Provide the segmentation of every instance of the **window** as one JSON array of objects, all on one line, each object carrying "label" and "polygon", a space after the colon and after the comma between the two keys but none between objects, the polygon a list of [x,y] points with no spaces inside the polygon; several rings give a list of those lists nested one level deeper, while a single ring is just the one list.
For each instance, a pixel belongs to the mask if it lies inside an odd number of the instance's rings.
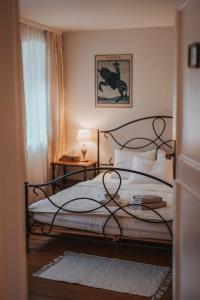
[{"label": "window", "polygon": [[25,108],[26,136],[27,163],[28,179],[32,182],[43,182],[47,180],[48,164],[48,145],[49,123],[49,111],[48,90],[47,67],[47,49],[45,35],[44,31],[27,25],[21,24],[22,50],[23,71],[24,87]]}]

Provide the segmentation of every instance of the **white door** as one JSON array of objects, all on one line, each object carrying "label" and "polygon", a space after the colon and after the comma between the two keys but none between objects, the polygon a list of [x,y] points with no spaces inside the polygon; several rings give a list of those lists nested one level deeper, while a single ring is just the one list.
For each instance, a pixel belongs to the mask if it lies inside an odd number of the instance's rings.
[{"label": "white door", "polygon": [[27,300],[27,283],[25,247],[24,198],[23,184],[25,177],[25,168],[24,163],[25,159],[23,141],[23,114],[22,99],[20,91],[20,62],[19,47],[20,41],[18,33],[18,0],[7,0],[5,1],[0,1],[0,300]]},{"label": "white door", "polygon": [[[178,81],[177,123],[177,167],[176,195],[177,203],[176,208],[175,245],[174,258],[176,273],[174,289],[174,295],[173,299],[180,300],[196,300],[200,299],[200,68],[188,68],[188,46],[200,41],[200,0],[187,0],[180,10],[178,24],[178,58],[179,62]],[[195,50],[194,50],[192,59],[195,64]]]}]

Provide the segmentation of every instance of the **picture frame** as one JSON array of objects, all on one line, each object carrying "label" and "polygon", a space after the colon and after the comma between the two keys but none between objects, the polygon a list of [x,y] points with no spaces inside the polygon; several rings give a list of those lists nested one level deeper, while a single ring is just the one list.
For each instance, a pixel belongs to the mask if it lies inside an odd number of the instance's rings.
[{"label": "picture frame", "polygon": [[200,43],[194,43],[188,46],[188,67],[191,68],[199,68],[200,66]]},{"label": "picture frame", "polygon": [[120,107],[128,108],[132,107],[132,74],[133,54],[113,54],[109,55],[95,55],[95,107]]}]

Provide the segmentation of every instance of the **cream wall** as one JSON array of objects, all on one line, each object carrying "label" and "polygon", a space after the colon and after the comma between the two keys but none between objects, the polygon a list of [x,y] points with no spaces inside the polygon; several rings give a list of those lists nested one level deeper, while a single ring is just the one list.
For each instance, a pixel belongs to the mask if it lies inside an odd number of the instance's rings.
[{"label": "cream wall", "polygon": [[[105,129],[109,129],[123,123],[137,118],[154,114],[172,114],[172,92],[173,86],[172,82],[173,70],[174,41],[175,33],[173,27],[163,27],[161,28],[129,29],[125,30],[90,31],[76,32],[69,32],[64,34],[65,76],[67,113],[67,127],[68,149],[79,149],[75,137],[78,128]],[[133,108],[95,108],[95,101],[94,97],[95,93],[94,86],[95,88],[94,58],[95,54],[116,54],[133,53],[133,80],[132,84],[133,92]],[[91,158],[96,158],[96,149],[94,144],[90,143],[88,157]]]}]

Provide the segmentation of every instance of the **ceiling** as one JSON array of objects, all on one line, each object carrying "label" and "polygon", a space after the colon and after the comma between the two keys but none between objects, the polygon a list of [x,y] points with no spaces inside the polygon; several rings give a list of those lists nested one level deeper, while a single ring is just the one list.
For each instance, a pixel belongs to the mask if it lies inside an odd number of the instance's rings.
[{"label": "ceiling", "polygon": [[147,27],[170,26],[174,26],[175,14],[175,0],[19,0],[20,4],[20,17],[24,19],[28,20],[63,31],[72,31],[93,30],[112,29],[139,28]]}]

